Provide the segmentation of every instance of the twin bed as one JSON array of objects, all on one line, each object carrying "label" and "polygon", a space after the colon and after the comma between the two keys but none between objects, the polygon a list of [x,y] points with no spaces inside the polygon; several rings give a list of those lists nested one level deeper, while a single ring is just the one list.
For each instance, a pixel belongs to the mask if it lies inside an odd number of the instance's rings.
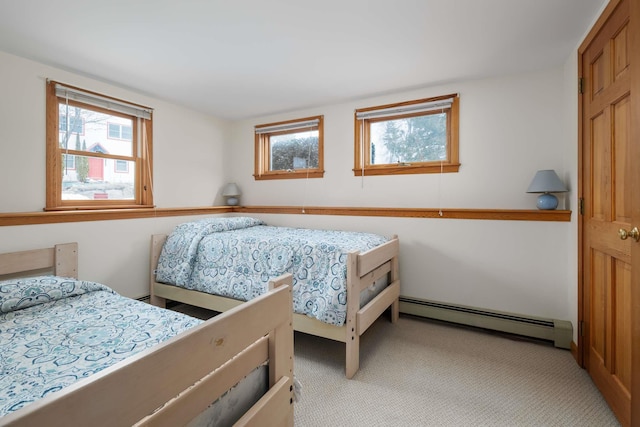
[{"label": "twin bed", "polygon": [[205,321],[120,296],[106,286],[91,282],[77,280],[77,244],[71,243],[48,248],[0,255],[0,403],[0,424],[4,426],[46,425],[51,426],[85,425],[98,426],[161,425],[293,425],[293,337],[291,307],[291,276],[283,276],[272,282],[275,288],[225,313]]},{"label": "twin bed", "polygon": [[398,269],[399,242],[396,236],[390,238],[370,233],[269,226],[260,220],[248,217],[203,218],[177,226],[170,235],[152,235],[150,273],[150,292],[152,305],[164,306],[166,300],[172,300],[220,312],[224,312],[262,294],[269,279],[289,272],[293,277],[293,292],[294,330],[344,342],[346,347],[345,370],[347,378],[352,378],[359,368],[359,338],[383,312],[390,308],[392,323],[398,320],[400,285]]}]

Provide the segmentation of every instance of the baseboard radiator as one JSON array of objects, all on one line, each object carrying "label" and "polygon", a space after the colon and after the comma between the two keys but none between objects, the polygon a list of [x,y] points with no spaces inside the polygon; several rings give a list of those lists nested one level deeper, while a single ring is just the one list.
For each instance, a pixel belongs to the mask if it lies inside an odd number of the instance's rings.
[{"label": "baseboard radiator", "polygon": [[510,313],[496,311],[411,298],[400,296],[400,312],[412,315],[492,330],[550,341],[557,347],[569,350],[573,337],[572,323],[568,321],[531,317]]}]

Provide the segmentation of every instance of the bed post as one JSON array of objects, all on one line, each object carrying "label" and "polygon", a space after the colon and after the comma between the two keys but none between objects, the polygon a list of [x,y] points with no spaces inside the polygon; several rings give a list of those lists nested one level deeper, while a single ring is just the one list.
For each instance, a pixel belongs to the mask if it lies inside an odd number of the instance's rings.
[{"label": "bed post", "polygon": [[78,244],[74,242],[72,243],[60,244],[54,245],[54,275],[78,279]]},{"label": "bed post", "polygon": [[[269,353],[270,357],[269,378],[269,384],[272,388],[282,377],[288,377],[289,399],[290,405],[293,405],[293,378],[294,374],[293,345],[293,339],[294,335],[293,328],[293,309],[288,311],[288,321],[280,324],[274,331],[269,334]],[[293,308],[293,298],[292,294],[293,282],[293,276],[290,274],[284,274],[269,282],[269,289],[273,289],[279,286],[288,285],[289,307]],[[293,427],[294,423],[293,415],[294,413],[292,406],[287,418],[287,426]]]},{"label": "bed post", "polygon": [[347,282],[346,286],[347,298],[347,311],[345,324],[346,330],[345,342],[346,344],[346,378],[351,379],[359,369],[359,352],[360,336],[358,332],[357,319],[357,314],[359,307],[360,300],[358,291],[360,278],[357,266],[357,262],[359,251],[348,252],[347,265]]},{"label": "bed post", "polygon": [[155,272],[157,268],[158,260],[167,235],[157,234],[152,236],[151,240],[150,259],[150,272],[149,276],[150,304],[160,307],[166,308],[166,299],[155,296],[155,283],[156,277]]},{"label": "bed post", "polygon": [[[399,240],[398,243],[398,251],[393,257],[391,261],[390,283],[394,283],[395,281],[399,281]],[[399,298],[396,298],[391,306],[391,322],[396,323],[399,318]],[[398,236],[394,234],[393,239],[398,240]]]}]

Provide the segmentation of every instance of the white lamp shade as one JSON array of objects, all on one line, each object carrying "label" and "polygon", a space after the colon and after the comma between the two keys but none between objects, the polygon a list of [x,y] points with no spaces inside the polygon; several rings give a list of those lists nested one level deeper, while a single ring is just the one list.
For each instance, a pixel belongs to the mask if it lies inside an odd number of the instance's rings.
[{"label": "white lamp shade", "polygon": [[232,197],[241,195],[241,193],[238,187],[235,183],[230,183],[225,186],[223,190],[222,195],[226,197]]},{"label": "white lamp shade", "polygon": [[568,191],[566,187],[554,170],[539,170],[534,177],[526,193],[545,193],[564,192]]}]

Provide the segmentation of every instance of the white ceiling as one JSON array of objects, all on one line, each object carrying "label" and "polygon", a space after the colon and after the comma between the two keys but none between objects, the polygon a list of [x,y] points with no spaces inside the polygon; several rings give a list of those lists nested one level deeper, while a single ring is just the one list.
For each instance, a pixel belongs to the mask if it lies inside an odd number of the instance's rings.
[{"label": "white ceiling", "polygon": [[180,0],[0,0],[0,50],[75,72],[228,119],[238,119],[345,101],[412,88],[559,66],[573,53],[606,0]]}]

